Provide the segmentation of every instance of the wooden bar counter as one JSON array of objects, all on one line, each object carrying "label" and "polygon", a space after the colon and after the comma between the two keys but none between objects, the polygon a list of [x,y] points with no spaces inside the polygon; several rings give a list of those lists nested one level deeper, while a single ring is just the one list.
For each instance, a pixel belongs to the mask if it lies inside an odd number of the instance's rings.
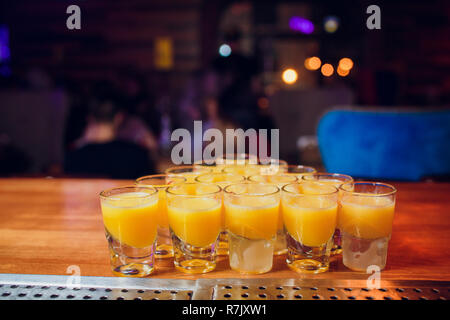
[{"label": "wooden bar counter", "polygon": [[[101,190],[117,186],[131,184],[133,181],[79,179],[70,179],[13,178],[0,180],[0,273],[67,275],[68,268],[73,265],[80,266],[81,276],[112,276],[109,261],[109,255],[103,227],[98,195]],[[380,276],[385,280],[427,280],[450,281],[450,183],[431,183],[392,183],[398,189],[396,210],[392,238],[389,244],[387,266]],[[285,256],[275,257],[273,270],[267,274],[251,276],[243,276],[229,269],[227,258],[221,257],[216,270],[205,275],[187,275],[174,270],[172,259],[164,260],[157,260],[157,270],[152,277],[178,279],[219,278],[279,278],[356,279],[367,279],[368,275],[351,271],[345,267],[340,259],[333,258],[329,272],[316,275],[301,275],[289,270],[285,263]]]}]

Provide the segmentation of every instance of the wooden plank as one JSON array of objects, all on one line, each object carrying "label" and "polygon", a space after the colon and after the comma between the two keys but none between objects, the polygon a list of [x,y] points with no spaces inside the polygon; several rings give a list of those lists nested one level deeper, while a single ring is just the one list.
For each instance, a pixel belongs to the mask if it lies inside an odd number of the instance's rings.
[{"label": "wooden plank", "polygon": [[[101,190],[115,186],[129,184],[133,181],[96,180],[88,179],[0,179],[0,273],[66,274],[67,266],[78,265],[83,276],[111,276],[108,251],[104,233],[98,195]],[[393,183],[398,189],[397,205],[392,238],[390,242],[387,267],[381,274],[382,280],[450,280],[450,209],[450,183]],[[368,279],[366,274],[353,272],[345,268],[339,259],[333,259],[330,272],[317,275],[302,276],[289,270],[285,264],[284,257],[275,257],[273,270],[266,274],[247,277],[254,278],[302,278],[345,279]],[[217,270],[204,275],[188,275],[175,271],[171,260],[158,260],[154,277],[195,279],[200,278],[239,278],[243,276],[229,269],[227,258],[220,258]]]}]

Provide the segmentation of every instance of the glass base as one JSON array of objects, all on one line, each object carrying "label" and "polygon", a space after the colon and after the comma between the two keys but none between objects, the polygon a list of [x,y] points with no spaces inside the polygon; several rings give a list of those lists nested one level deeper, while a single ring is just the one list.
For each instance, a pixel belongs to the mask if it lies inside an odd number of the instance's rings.
[{"label": "glass base", "polygon": [[185,273],[193,274],[197,274],[206,273],[212,271],[216,268],[216,253],[215,251],[216,243],[213,244],[207,247],[199,247],[193,246],[183,241],[179,238],[171,231],[174,251],[174,264],[176,269],[181,271]]},{"label": "glass base", "polygon": [[170,232],[168,228],[160,227],[158,227],[157,242],[156,247],[155,256],[157,259],[161,259],[172,258],[174,254]]},{"label": "glass base", "polygon": [[272,269],[273,261],[274,240],[253,240],[242,237],[229,232],[229,254],[230,268],[244,274],[260,274],[268,272]]},{"label": "glass base", "polygon": [[180,262],[176,261],[174,261],[175,268],[185,273],[194,274],[199,274],[206,273],[212,271],[216,268],[216,263],[212,261],[210,261],[199,259],[193,259],[189,260],[185,260]]},{"label": "glass base", "polygon": [[229,253],[228,237],[228,233],[225,231],[224,231],[220,233],[219,238],[219,243],[217,249],[217,255],[224,256],[228,255]]},{"label": "glass base", "polygon": [[155,269],[155,258],[154,256],[155,248],[154,244],[148,247],[142,248],[137,248],[122,244],[114,238],[106,231],[106,236],[108,241],[110,254],[110,260],[113,274],[117,276],[132,277],[146,277],[153,273]]},{"label": "glass base", "polygon": [[304,259],[302,260],[297,260],[290,262],[287,259],[287,264],[289,268],[296,272],[301,273],[308,273],[315,274],[324,272],[328,271],[329,267],[329,265],[321,263],[321,262],[311,259]]},{"label": "glass base", "polygon": [[283,229],[279,230],[278,229],[276,239],[274,245],[274,255],[282,255],[287,253],[287,249],[286,238],[285,233]]},{"label": "glass base", "polygon": [[355,271],[367,272],[367,269],[371,266],[377,266],[381,270],[385,268],[387,256],[388,244],[390,237],[386,237],[375,239],[364,239],[355,237],[345,232],[342,232],[343,262],[344,265],[348,268]]},{"label": "glass base", "polygon": [[332,244],[332,236],[327,243],[319,247],[311,247],[301,244],[288,234],[286,236],[288,248],[287,258],[286,260],[288,267],[297,272],[302,273],[313,273],[313,274],[325,272],[329,269],[329,260]]},{"label": "glass base", "polygon": [[145,277],[151,275],[154,271],[155,270],[154,266],[148,265],[150,264],[131,263],[131,264],[122,265],[117,267],[113,269],[113,273],[115,276],[130,277]]},{"label": "glass base", "polygon": [[171,258],[174,256],[173,246],[172,245],[164,244],[160,244],[162,245],[157,245],[155,253],[155,257],[158,259],[162,259]]}]

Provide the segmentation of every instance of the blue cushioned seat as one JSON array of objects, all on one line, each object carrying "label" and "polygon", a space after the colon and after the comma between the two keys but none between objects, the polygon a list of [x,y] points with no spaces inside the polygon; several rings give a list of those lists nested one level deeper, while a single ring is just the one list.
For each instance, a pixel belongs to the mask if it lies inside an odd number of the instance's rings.
[{"label": "blue cushioned seat", "polygon": [[426,176],[450,175],[450,110],[428,112],[418,111],[367,111],[356,109],[358,110],[333,110],[326,113],[321,119],[318,126],[318,141],[324,164],[328,172],[344,173],[356,177],[384,179],[417,181]]}]

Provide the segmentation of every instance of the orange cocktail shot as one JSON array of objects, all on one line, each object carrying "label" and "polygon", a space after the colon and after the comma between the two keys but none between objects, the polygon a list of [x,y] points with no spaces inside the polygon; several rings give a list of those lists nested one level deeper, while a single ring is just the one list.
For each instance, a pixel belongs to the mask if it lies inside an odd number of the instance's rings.
[{"label": "orange cocktail shot", "polygon": [[329,260],[331,248],[333,244],[333,235],[336,227],[338,199],[338,190],[334,186],[312,182],[304,182],[291,184],[284,186],[282,190],[282,198],[281,202],[283,219],[287,242],[288,250],[286,261],[289,267],[295,271],[302,273],[318,273],[327,271],[329,267]]},{"label": "orange cocktail shot", "polygon": [[156,246],[155,257],[158,258],[168,258],[173,257],[173,250],[171,238],[169,230],[166,197],[166,188],[172,185],[187,182],[184,177],[180,176],[161,174],[155,174],[138,178],[135,183],[139,186],[144,187],[152,187],[158,189],[158,229]]},{"label": "orange cocktail shot", "polygon": [[240,183],[227,186],[224,191],[225,223],[229,238],[229,262],[232,269],[245,274],[258,274],[268,272],[272,269],[273,259],[274,242],[276,237],[279,212],[279,189],[276,185],[252,183]]},{"label": "orange cocktail shot", "polygon": [[[244,182],[246,177],[230,173],[216,172],[212,173],[208,173],[198,176],[195,180],[196,182],[214,184],[219,185],[223,189],[227,186],[234,183]],[[228,235],[225,228],[225,216],[224,207],[222,207],[222,213],[221,232],[219,238],[219,243],[217,249],[217,255],[228,255]]]},{"label": "orange cocktail shot", "polygon": [[186,183],[168,187],[166,192],[167,194],[167,204],[169,225],[174,249],[174,264],[177,269],[186,273],[205,273],[214,270],[216,266],[216,247],[219,234],[221,230],[222,212],[222,199],[221,188],[217,185],[212,184],[190,183]]},{"label": "orange cocktail shot", "polygon": [[[353,178],[351,176],[342,174],[332,173],[315,173],[313,174],[307,174],[302,176],[302,181],[316,181],[321,183],[328,184],[332,185],[338,189],[339,189],[342,184],[346,183],[353,182]],[[334,255],[342,253],[341,236],[339,224],[340,206],[338,206],[338,221],[336,229],[333,238],[334,243],[333,247],[331,251],[331,255]]]},{"label": "orange cocktail shot", "polygon": [[341,211],[339,217],[339,223],[342,234],[343,260],[344,265],[352,270],[366,272],[370,266],[377,266],[380,270],[384,268],[386,264],[388,245],[391,235],[394,216],[396,189],[392,186],[387,184],[372,182],[363,182],[346,183],[340,187],[341,195]]},{"label": "orange cocktail shot", "polygon": [[155,242],[157,233],[158,219],[158,193],[155,188],[131,186],[106,190],[100,193],[101,206],[106,235],[108,241],[110,253],[112,269],[115,275],[125,276],[142,277],[150,275],[154,270],[154,260]]},{"label": "orange cocktail shot", "polygon": [[[297,182],[298,179],[296,174],[278,173],[280,174],[266,175],[255,175],[248,178],[249,181],[259,183],[265,183],[274,184],[278,186],[280,190],[284,185],[292,183]],[[274,245],[274,255],[279,255],[287,253],[287,248],[285,234],[283,227],[283,222],[281,213],[280,212],[277,227],[277,234],[276,239]]]},{"label": "orange cocktail shot", "polygon": [[278,174],[287,171],[287,162],[283,160],[274,159],[260,160],[254,161],[256,160],[249,160],[245,162],[240,161],[232,162],[226,162],[223,172],[227,173],[231,173],[241,175],[247,178],[254,175],[269,175]]},{"label": "orange cocktail shot", "polygon": [[229,154],[224,154],[217,157],[216,157],[214,161],[217,168],[222,170],[218,171],[223,173],[223,169],[227,167],[233,167],[237,165],[241,166],[248,165],[254,165],[258,164],[258,158],[256,155],[244,153],[227,153]]}]

